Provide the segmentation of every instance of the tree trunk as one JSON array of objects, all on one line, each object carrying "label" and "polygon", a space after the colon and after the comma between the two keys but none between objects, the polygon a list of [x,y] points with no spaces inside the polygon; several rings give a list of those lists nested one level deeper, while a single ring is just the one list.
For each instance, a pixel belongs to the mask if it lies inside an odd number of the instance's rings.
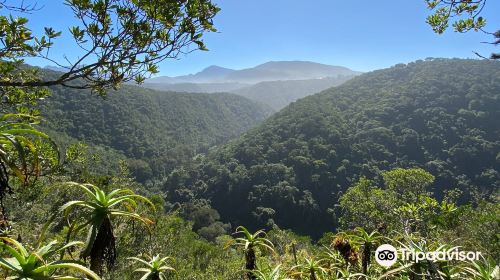
[{"label": "tree trunk", "polygon": [[108,217],[106,217],[100,227],[90,253],[90,269],[99,275],[103,275],[103,268],[105,267],[110,271],[114,265],[116,258],[116,254],[115,239],[112,227],[111,222]]},{"label": "tree trunk", "polygon": [[314,271],[311,271],[310,274],[309,280],[317,280],[316,276]]},{"label": "tree trunk", "polygon": [[247,275],[248,279],[253,280],[257,279],[256,275],[255,275],[254,271],[256,268],[256,258],[255,249],[254,251],[253,247],[249,247],[245,254],[246,264],[245,269],[246,267],[247,273]]},{"label": "tree trunk", "polygon": [[3,202],[4,199],[7,194],[12,194],[13,192],[11,187],[9,184],[9,177],[7,169],[5,164],[1,161],[0,162],[0,230],[4,231],[5,230],[9,229],[9,224],[7,219],[6,212]]},{"label": "tree trunk", "polygon": [[296,250],[295,244],[293,241],[292,246],[292,248],[294,260],[295,265],[298,265]]},{"label": "tree trunk", "polygon": [[366,275],[367,274],[367,270],[370,263],[371,257],[371,244],[365,242],[363,250],[362,263],[362,273]]}]

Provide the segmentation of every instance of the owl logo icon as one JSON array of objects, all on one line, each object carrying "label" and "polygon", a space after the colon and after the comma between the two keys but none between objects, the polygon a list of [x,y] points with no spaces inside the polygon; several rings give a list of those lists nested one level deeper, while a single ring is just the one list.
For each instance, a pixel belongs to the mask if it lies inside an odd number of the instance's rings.
[{"label": "owl logo icon", "polygon": [[378,264],[385,267],[389,267],[395,264],[397,260],[397,252],[396,248],[389,244],[384,244],[379,246],[376,250],[375,254],[375,258]]}]

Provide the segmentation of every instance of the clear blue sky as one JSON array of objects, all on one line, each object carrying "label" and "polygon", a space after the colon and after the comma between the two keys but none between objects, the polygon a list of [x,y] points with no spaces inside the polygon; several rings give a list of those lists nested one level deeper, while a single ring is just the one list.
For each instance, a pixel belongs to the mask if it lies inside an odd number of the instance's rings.
[{"label": "clear blue sky", "polygon": [[[307,60],[329,64],[346,66],[354,70],[365,71],[388,67],[401,62],[408,62],[429,57],[476,57],[471,51],[477,51],[487,56],[497,48],[480,42],[491,41],[491,37],[482,33],[456,34],[450,29],[443,35],[436,35],[424,21],[429,12],[423,0],[235,0],[215,0],[222,10],[214,20],[219,32],[206,35],[206,43],[210,52],[195,52],[176,60],[165,61],[160,66],[161,75],[171,76],[197,72],[210,65],[216,65],[237,69],[249,67],[271,60]],[[63,0],[37,0],[39,4],[45,6],[42,10],[30,15],[32,28],[41,31],[43,26],[52,26],[68,35],[67,27],[74,20],[70,10],[62,4]],[[482,14],[489,21],[486,29],[494,31],[500,28],[500,17],[494,13],[500,11],[500,0],[489,1]],[[64,36],[56,42],[53,54],[61,60],[63,54],[70,56],[76,55],[73,41],[68,36]],[[44,66],[46,62],[30,61],[30,63]]]}]

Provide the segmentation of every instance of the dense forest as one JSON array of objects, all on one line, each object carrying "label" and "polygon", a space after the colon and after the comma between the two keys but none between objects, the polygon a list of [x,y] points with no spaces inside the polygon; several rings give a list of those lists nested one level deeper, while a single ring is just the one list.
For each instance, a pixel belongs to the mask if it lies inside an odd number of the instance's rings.
[{"label": "dense forest", "polygon": [[[3,115],[0,134],[5,140],[0,152],[19,156],[18,162],[9,162],[9,169],[29,162],[28,171],[44,170],[38,175],[12,172],[8,185],[2,184],[2,223],[0,227],[0,276],[9,279],[55,280],[68,279],[205,279],[210,280],[395,279],[498,279],[500,212],[498,200],[499,180],[499,92],[500,65],[492,61],[431,59],[364,74],[343,85],[297,101],[258,125],[270,112],[251,101],[229,94],[204,95],[157,92],[126,86],[117,92],[109,91],[105,99],[77,90],[54,87],[51,95],[29,104],[41,108],[42,124],[24,114]],[[384,242],[414,252],[480,251],[484,258],[474,260],[419,261],[399,259],[391,269],[375,263],[375,248]],[[186,150],[186,154],[171,153],[169,147]],[[137,181],[159,176],[155,184]],[[152,169],[148,172],[138,173],[142,165]],[[22,106],[15,109],[24,113],[27,108]]]},{"label": "dense forest", "polygon": [[[263,105],[235,95],[227,94],[195,94],[168,92],[159,92],[134,86],[125,86],[117,91],[110,91],[104,99],[99,96],[91,95],[89,91],[70,89],[59,86],[51,88],[52,95],[41,103],[40,107],[43,118],[42,124],[56,142],[67,143],[64,139],[68,136],[74,139],[96,145],[109,148],[124,155],[129,158],[129,167],[137,180],[142,182],[163,177],[170,173],[174,167],[190,159],[196,154],[208,151],[210,147],[221,144],[251,128],[268,117],[272,110]],[[54,75],[46,71],[45,75]]]},{"label": "dense forest", "polygon": [[305,234],[317,237],[338,227],[338,218],[343,209],[338,206],[340,196],[363,177],[373,179],[376,184],[381,184],[383,172],[391,169],[420,167],[436,177],[426,190],[441,198],[451,189],[459,192],[458,202],[469,202],[474,194],[490,194],[497,191],[500,185],[500,81],[500,63],[493,61],[446,59],[430,59],[407,64],[402,64],[362,75],[340,86],[297,101],[271,117],[263,124],[206,156],[198,157],[197,161],[172,172],[164,186],[168,199],[184,203],[190,208],[198,209],[193,204],[209,204],[218,211],[224,220],[254,228],[271,227],[275,224]]}]

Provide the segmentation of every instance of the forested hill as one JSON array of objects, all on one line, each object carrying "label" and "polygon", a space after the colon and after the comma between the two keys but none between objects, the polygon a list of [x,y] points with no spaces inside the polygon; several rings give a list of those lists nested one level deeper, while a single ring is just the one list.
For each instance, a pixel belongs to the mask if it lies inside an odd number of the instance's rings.
[{"label": "forested hill", "polygon": [[109,92],[105,100],[86,91],[57,87],[52,88],[53,95],[45,100],[42,105],[43,125],[52,130],[91,144],[110,147],[123,153],[130,158],[129,164],[132,172],[142,181],[167,174],[176,166],[199,152],[205,152],[209,147],[223,143],[256,125],[270,115],[271,110],[255,102],[242,97],[230,94],[192,94],[155,91],[133,86],[125,86],[118,91]]},{"label": "forested hill", "polygon": [[270,106],[276,111],[280,110],[290,103],[306,96],[311,95],[332,87],[337,86],[353,78],[356,75],[350,75],[342,76],[340,75],[336,77],[329,77],[320,79],[300,80],[274,81],[269,81],[229,91],[231,92],[248,98]]},{"label": "forested hill", "polygon": [[[314,235],[335,228],[338,198],[359,176],[376,177],[383,171],[398,167],[422,167],[437,177],[431,191],[439,195],[445,189],[458,188],[464,191],[461,200],[468,199],[471,188],[486,191],[499,190],[500,183],[500,63],[494,61],[434,59],[405,64],[361,75],[340,86],[300,100],[290,105],[253,130],[189,167],[181,168],[172,173],[165,187],[171,199],[189,203],[189,198],[199,194],[211,202],[223,218],[236,224],[261,227],[275,223],[282,227],[291,228],[299,232]],[[185,185],[190,191],[181,192]]]}]

